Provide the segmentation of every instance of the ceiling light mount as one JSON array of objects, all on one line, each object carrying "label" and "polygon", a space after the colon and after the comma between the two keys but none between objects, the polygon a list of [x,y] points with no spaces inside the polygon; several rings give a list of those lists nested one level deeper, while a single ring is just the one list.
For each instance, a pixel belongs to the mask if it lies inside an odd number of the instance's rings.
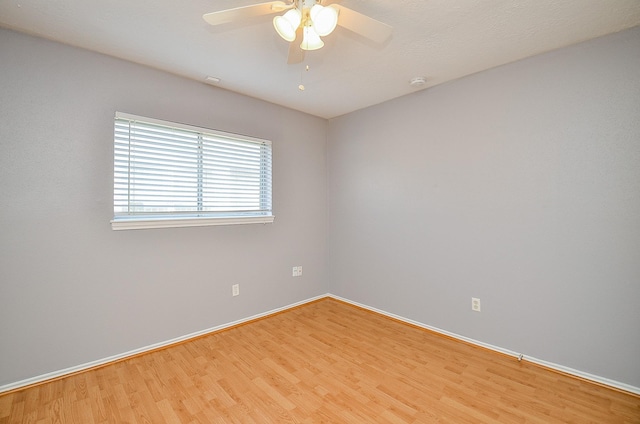
[{"label": "ceiling light mount", "polygon": [[420,77],[415,77],[410,80],[409,82],[410,86],[416,88],[423,87],[426,83],[427,79],[423,76],[418,76]]}]

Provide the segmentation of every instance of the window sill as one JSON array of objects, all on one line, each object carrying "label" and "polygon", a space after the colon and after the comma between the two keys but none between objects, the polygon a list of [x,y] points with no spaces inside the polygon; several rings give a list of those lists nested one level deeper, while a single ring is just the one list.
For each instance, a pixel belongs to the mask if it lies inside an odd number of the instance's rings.
[{"label": "window sill", "polygon": [[201,226],[229,225],[250,224],[255,224],[260,223],[265,224],[274,222],[275,216],[238,217],[214,218],[191,217],[185,218],[133,218],[117,219],[111,220],[112,230],[131,230],[142,229],[165,228],[190,227]]}]

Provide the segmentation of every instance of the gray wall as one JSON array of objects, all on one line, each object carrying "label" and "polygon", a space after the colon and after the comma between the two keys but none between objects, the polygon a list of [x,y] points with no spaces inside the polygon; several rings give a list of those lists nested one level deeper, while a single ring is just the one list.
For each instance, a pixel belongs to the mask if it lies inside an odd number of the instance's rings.
[{"label": "gray wall", "polygon": [[[640,387],[640,132],[640,27],[484,72],[329,121],[327,168],[329,198],[328,282],[331,293],[451,332],[568,367]],[[482,313],[471,312],[471,297],[481,298]]]},{"label": "gray wall", "polygon": [[[0,29],[0,386],[146,346],[253,315],[326,293],[326,177],[325,173],[326,121],[267,103],[123,61]],[[113,184],[113,119],[115,110],[249,135],[274,141],[274,208],[275,224],[126,231],[111,231]],[[304,277],[291,278],[291,266],[304,265]],[[231,298],[231,284],[240,283],[241,296]]]}]

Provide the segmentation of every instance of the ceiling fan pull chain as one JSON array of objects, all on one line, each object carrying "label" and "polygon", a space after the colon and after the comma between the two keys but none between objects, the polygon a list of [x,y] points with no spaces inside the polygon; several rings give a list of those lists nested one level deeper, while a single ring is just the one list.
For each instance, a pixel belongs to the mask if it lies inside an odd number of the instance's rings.
[{"label": "ceiling fan pull chain", "polygon": [[[300,83],[298,87],[300,91],[304,91],[305,89],[305,87],[303,83],[303,76],[306,73],[301,71],[300,78]],[[310,69],[308,64],[307,64],[304,69],[304,71],[308,72],[309,70]]]}]

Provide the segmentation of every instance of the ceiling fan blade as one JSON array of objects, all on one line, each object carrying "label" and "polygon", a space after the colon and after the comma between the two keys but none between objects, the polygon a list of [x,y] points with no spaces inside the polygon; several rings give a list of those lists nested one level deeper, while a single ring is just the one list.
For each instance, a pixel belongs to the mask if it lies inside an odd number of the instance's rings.
[{"label": "ceiling fan blade", "polygon": [[305,52],[300,46],[301,41],[303,36],[303,31],[302,26],[299,26],[296,31],[296,38],[290,43],[287,61],[287,64],[293,64],[300,63],[304,60]]},{"label": "ceiling fan blade", "polygon": [[337,4],[332,4],[328,7],[336,8],[339,12],[338,25],[365,37],[377,43],[384,43],[391,35],[393,27],[350,9]]},{"label": "ceiling fan blade", "polygon": [[293,6],[293,4],[288,4],[282,1],[272,1],[253,5],[252,5],[208,13],[203,15],[203,19],[208,23],[212,25],[219,25],[247,18],[280,12]]}]

